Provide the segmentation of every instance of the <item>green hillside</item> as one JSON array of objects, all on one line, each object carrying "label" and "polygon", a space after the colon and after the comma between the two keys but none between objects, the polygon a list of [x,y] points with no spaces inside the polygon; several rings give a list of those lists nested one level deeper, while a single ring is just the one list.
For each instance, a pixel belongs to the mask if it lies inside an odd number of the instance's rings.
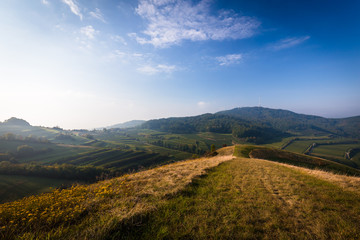
[{"label": "green hillside", "polygon": [[358,227],[360,223],[360,202],[358,193],[346,191],[337,185],[284,166],[280,166],[273,163],[250,159],[238,159],[225,163],[209,172],[207,176],[197,179],[189,186],[179,194],[171,198],[157,210],[138,218],[119,224],[119,229],[114,230],[110,238],[123,239],[279,239],[359,239],[360,231]]},{"label": "green hillside", "polygon": [[235,156],[249,158],[253,158],[264,159],[272,161],[294,165],[308,168],[313,169],[318,169],[328,171],[339,174],[358,176],[360,176],[360,170],[338,163],[324,159],[316,157],[291,152],[277,149],[257,146],[241,145],[236,145],[234,152]]},{"label": "green hillside", "polygon": [[[240,157],[232,159],[233,148],[219,149],[219,155],[215,157],[178,162],[149,170],[87,185],[75,186],[69,189],[60,190],[0,205],[0,238],[5,239],[181,239],[359,239],[360,231],[358,227],[360,223],[360,178],[317,171],[284,165],[270,161]],[[237,149],[238,154],[248,154],[255,150],[247,147]]]},{"label": "green hillside", "polygon": [[70,157],[64,158],[55,162],[57,164],[70,164],[78,166],[93,166],[97,167],[110,168],[119,171],[126,172],[130,170],[136,170],[142,167],[149,167],[153,165],[156,165],[170,161],[170,157],[156,153],[152,153],[148,152],[127,150],[127,151],[116,149],[112,149],[102,148],[97,150],[79,154]]},{"label": "green hillside", "polygon": [[237,108],[230,110],[218,112],[217,115],[222,115],[234,117],[243,120],[249,121],[253,123],[270,127],[283,131],[287,131],[297,133],[302,135],[327,134],[333,134],[341,136],[347,136],[357,138],[360,136],[360,116],[338,119],[325,118],[323,117],[295,113],[287,110],[265,108],[261,107],[244,107],[242,108]]},{"label": "green hillside", "polygon": [[246,107],[244,108],[237,108],[212,114],[207,114],[191,117],[185,117],[150,120],[141,125],[141,128],[180,134],[202,132],[229,133],[238,138],[251,142],[259,144],[267,143],[281,140],[292,135],[315,136],[329,136],[358,138],[360,135],[360,117],[356,117],[340,119],[330,119],[316,116],[300,114],[285,110],[273,109],[258,107]]}]

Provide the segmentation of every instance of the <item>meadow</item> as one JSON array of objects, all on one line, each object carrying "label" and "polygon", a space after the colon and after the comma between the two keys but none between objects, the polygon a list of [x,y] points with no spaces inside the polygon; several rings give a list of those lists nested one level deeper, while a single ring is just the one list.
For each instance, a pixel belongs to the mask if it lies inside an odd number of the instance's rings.
[{"label": "meadow", "polygon": [[[333,174],[328,172],[303,168],[265,160],[240,157],[232,159],[233,147],[221,149],[216,157],[183,161],[124,176],[103,181],[89,185],[80,185],[39,195],[0,205],[0,236],[5,239],[174,239],[328,239],[359,239],[360,231],[358,227],[360,223],[360,178]],[[254,146],[244,146],[236,150],[237,154],[250,154]]]},{"label": "meadow", "polygon": [[308,168],[313,169],[318,169],[335,173],[340,174],[356,176],[360,176],[360,170],[349,166],[332,161],[312,156],[301,154],[291,152],[274,148],[265,147],[261,146],[249,145],[235,145],[234,155],[238,157],[264,159],[277,162]]},{"label": "meadow", "polygon": [[355,191],[348,191],[335,184],[329,182],[277,163],[260,160],[243,158],[226,162],[208,172],[208,175],[197,179],[177,195],[169,199],[165,204],[155,211],[153,211],[134,222],[128,221],[119,225],[120,229],[110,236],[119,239],[260,239],[358,239],[360,235],[360,211],[359,188]]},{"label": "meadow", "polygon": [[166,200],[167,196],[174,194],[191,182],[194,177],[204,174],[206,169],[216,166],[220,163],[232,159],[231,155],[226,156],[219,156],[209,159],[199,159],[179,162],[145,171],[103,181],[90,185],[79,185],[63,190],[58,189],[50,193],[32,196],[0,205],[0,237],[7,239],[31,239],[35,238],[66,239],[84,238],[89,239],[103,239],[109,236],[116,228],[116,224],[125,219],[129,219],[140,213],[143,213],[155,208]]}]

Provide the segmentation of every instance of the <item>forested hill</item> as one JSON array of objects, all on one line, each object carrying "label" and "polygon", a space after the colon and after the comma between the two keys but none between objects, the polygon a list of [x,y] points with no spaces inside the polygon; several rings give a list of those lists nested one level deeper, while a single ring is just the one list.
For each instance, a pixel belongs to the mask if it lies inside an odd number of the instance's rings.
[{"label": "forested hill", "polygon": [[304,134],[311,134],[319,132],[333,134],[343,136],[360,137],[360,116],[358,116],[347,118],[342,118],[336,119],[295,113],[287,110],[265,108],[261,107],[244,107],[242,108],[237,108],[230,110],[219,112],[215,115],[236,117],[238,119],[250,121],[250,122],[274,128],[283,131],[287,131],[296,132]]},{"label": "forested hill", "polygon": [[283,137],[291,133],[296,133],[305,135],[320,134],[331,134],[341,136],[360,137],[360,116],[356,117],[341,119],[330,119],[317,116],[298,114],[290,111],[273,109],[258,107],[246,107],[244,108],[237,108],[227,111],[223,111],[213,114],[207,114],[191,117],[170,118],[164,119],[152,120],[148,121],[141,125],[141,128],[144,128],[173,133],[189,133],[202,132],[231,133],[236,137],[243,138],[258,138],[257,143],[264,142],[277,137]]},{"label": "forested hill", "polygon": [[228,134],[232,134],[234,137],[244,139],[249,142],[258,143],[263,143],[275,140],[275,139],[287,136],[288,134],[270,127],[264,126],[230,116],[214,114],[206,114],[193,117],[173,118],[153,120],[148,121],[141,125],[142,128],[180,134],[185,134],[201,132],[211,132]]}]

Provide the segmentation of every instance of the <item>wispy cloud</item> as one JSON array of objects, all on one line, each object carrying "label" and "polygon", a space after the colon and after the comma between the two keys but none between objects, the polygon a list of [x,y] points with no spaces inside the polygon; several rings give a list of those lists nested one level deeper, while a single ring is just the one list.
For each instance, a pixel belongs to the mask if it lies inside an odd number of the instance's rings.
[{"label": "wispy cloud", "polygon": [[238,39],[247,38],[253,36],[261,23],[252,17],[241,16],[231,11],[221,11],[215,15],[211,13],[211,0],[202,0],[196,4],[188,0],[140,0],[139,4],[136,9],[137,14],[146,20],[148,24],[146,29],[143,33],[148,37],[142,37],[137,34],[131,34],[141,44],[151,44],[157,47],[167,47],[175,44],[179,44],[184,40],[198,41],[211,40]]},{"label": "wispy cloud", "polygon": [[84,35],[88,38],[90,39],[94,39],[96,34],[97,34],[100,32],[96,30],[90,25],[83,27],[80,29],[80,33]]},{"label": "wispy cloud", "polygon": [[117,35],[112,35],[110,38],[114,41],[115,41],[124,45],[127,45],[127,43],[125,39],[121,36]]},{"label": "wispy cloud", "polygon": [[42,4],[47,5],[51,4],[46,0],[41,0]]},{"label": "wispy cloud", "polygon": [[93,11],[89,12],[90,16],[92,16],[92,17],[97,19],[103,22],[103,23],[107,23],[106,22],[100,9],[96,8],[95,11]]},{"label": "wispy cloud", "polygon": [[153,75],[159,73],[171,73],[175,71],[177,66],[171,65],[160,64],[156,66],[146,65],[145,65],[137,69],[140,72],[144,74],[151,75]]},{"label": "wispy cloud", "polygon": [[80,20],[84,19],[83,18],[82,14],[78,5],[74,0],[62,0],[62,2],[68,5],[70,9],[75,15],[79,16]]},{"label": "wispy cloud", "polygon": [[276,51],[284,49],[293,47],[300,44],[304,42],[310,38],[310,36],[305,36],[301,37],[297,37],[287,38],[283,39],[272,45],[270,45],[269,49]]},{"label": "wispy cloud", "polygon": [[228,55],[216,57],[216,59],[219,63],[219,65],[224,66],[228,65],[237,64],[241,61],[242,57],[243,57],[242,54],[228,54]]}]

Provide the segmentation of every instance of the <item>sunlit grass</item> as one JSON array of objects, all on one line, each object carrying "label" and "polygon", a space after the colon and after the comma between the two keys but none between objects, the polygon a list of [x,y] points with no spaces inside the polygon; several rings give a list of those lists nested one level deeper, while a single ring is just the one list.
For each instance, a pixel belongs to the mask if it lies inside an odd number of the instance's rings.
[{"label": "sunlit grass", "polygon": [[166,200],[165,196],[176,193],[190,183],[193,178],[204,173],[205,169],[213,167],[232,158],[232,150],[229,156],[220,156],[209,159],[200,159],[184,161],[133,174],[100,182],[90,185],[82,185],[74,186],[70,189],[56,190],[50,193],[33,196],[0,205],[0,239],[11,239],[15,238],[26,239],[38,238],[42,239],[46,237],[72,239],[76,238],[101,239],[112,231],[115,223],[141,213],[154,209]]},{"label": "sunlit grass", "polygon": [[359,239],[360,235],[360,192],[347,192],[338,186],[303,173],[297,170],[276,163],[253,159],[237,159],[223,164],[208,173],[207,177],[199,178],[178,195],[171,199],[159,209],[145,216],[135,224],[129,221],[119,226],[119,231],[112,236],[118,239]]}]

